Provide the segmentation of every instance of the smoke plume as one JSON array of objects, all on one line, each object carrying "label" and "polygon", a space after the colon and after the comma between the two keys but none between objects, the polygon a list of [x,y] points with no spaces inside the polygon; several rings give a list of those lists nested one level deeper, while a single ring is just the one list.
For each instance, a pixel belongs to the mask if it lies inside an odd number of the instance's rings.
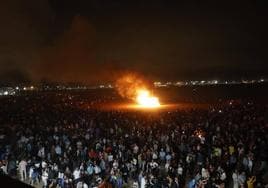
[{"label": "smoke plume", "polygon": [[149,81],[142,76],[136,73],[128,73],[120,77],[116,80],[116,88],[120,96],[121,96],[124,98],[135,100],[138,91],[142,89],[146,90],[150,89],[152,85],[151,85]]}]

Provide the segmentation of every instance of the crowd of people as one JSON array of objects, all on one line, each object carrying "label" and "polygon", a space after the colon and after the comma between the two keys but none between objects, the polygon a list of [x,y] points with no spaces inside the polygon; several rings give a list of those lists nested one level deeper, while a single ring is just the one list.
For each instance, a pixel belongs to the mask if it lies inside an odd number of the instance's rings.
[{"label": "crowd of people", "polygon": [[[17,97],[11,97],[0,100],[0,173],[19,179],[33,186],[71,188],[104,187],[138,187],[142,188],[149,187],[155,188],[162,187],[179,188],[183,187],[194,188],[198,187],[213,188],[230,187],[239,188],[268,187],[268,146],[268,109],[266,105],[245,101],[227,103],[216,107],[212,106],[206,109],[198,109],[168,110],[149,112],[144,111],[110,110],[101,110],[93,108],[94,104],[102,101],[102,97],[87,98],[65,94],[52,94],[38,93],[33,95]],[[87,103],[89,108],[84,108]]]}]

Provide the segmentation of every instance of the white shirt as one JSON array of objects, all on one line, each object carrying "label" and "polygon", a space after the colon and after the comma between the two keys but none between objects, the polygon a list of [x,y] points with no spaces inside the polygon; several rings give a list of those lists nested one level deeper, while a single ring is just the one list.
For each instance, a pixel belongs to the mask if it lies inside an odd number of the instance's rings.
[{"label": "white shirt", "polygon": [[243,185],[245,183],[246,179],[245,175],[241,174],[238,176],[238,181],[240,185]]},{"label": "white shirt", "polygon": [[233,181],[233,188],[238,188],[239,186],[238,178],[238,174],[234,173],[233,173],[232,177]]},{"label": "white shirt", "polygon": [[45,156],[45,151],[43,146],[38,152],[38,156],[41,158]]},{"label": "white shirt", "polygon": [[88,188],[88,185],[85,183],[83,183],[83,188]]},{"label": "white shirt", "polygon": [[166,153],[164,151],[160,151],[159,156],[161,160],[164,160],[165,158]]},{"label": "white shirt", "polygon": [[62,151],[60,146],[58,144],[55,149],[56,154],[61,155]]},{"label": "white shirt", "polygon": [[77,183],[77,184],[76,188],[88,188],[88,185],[86,183],[81,182]]},{"label": "white shirt", "polygon": [[74,179],[79,179],[80,177],[80,171],[79,170],[75,170],[73,173]]},{"label": "white shirt", "polygon": [[62,172],[58,172],[58,177],[59,179],[63,179],[64,177],[64,173]]},{"label": "white shirt", "polygon": [[94,168],[94,170],[95,174],[99,174],[101,171],[100,167],[96,165]]},{"label": "white shirt", "polygon": [[153,159],[157,159],[158,157],[156,153],[154,152],[152,156]]},{"label": "white shirt", "polygon": [[253,162],[250,158],[248,161],[248,167],[251,172],[253,165]]},{"label": "white shirt", "polygon": [[137,159],[133,158],[132,163],[133,165],[137,165]]},{"label": "white shirt", "polygon": [[141,179],[141,188],[145,188],[146,182],[145,178],[143,176]]},{"label": "white shirt", "polygon": [[133,153],[137,154],[138,152],[139,148],[136,144],[133,149]]},{"label": "white shirt", "polygon": [[178,170],[177,171],[179,175],[182,175],[183,173],[183,168],[182,167],[178,167]]},{"label": "white shirt", "polygon": [[154,162],[152,164],[152,168],[154,169],[158,167],[158,163]]},{"label": "white shirt", "polygon": [[167,161],[171,160],[172,156],[168,154],[166,155],[166,159]]},{"label": "white shirt", "polygon": [[1,168],[6,175],[7,173],[7,165],[3,165]]},{"label": "white shirt", "polygon": [[202,178],[206,178],[205,179],[209,178],[209,174],[207,170],[208,169],[202,168],[201,173]]},{"label": "white shirt", "polygon": [[44,161],[43,160],[41,164],[42,168],[46,168],[47,167],[47,163]]},{"label": "white shirt", "polygon": [[113,155],[108,155],[108,160],[109,162],[113,161]]},{"label": "white shirt", "polygon": [[220,177],[220,178],[223,182],[226,178],[226,174],[227,173],[223,172]]},{"label": "white shirt", "polygon": [[35,167],[38,168],[40,167],[40,163],[35,163]]},{"label": "white shirt", "polygon": [[114,161],[113,166],[114,169],[117,169],[118,167],[118,162]]},{"label": "white shirt", "polygon": [[42,175],[42,179],[47,180],[48,178],[48,173],[45,171],[43,171]]},{"label": "white shirt", "polygon": [[34,171],[32,166],[29,171],[29,178],[31,178]]},{"label": "white shirt", "polygon": [[22,170],[26,170],[27,162],[24,160],[22,160],[19,164],[19,169]]}]

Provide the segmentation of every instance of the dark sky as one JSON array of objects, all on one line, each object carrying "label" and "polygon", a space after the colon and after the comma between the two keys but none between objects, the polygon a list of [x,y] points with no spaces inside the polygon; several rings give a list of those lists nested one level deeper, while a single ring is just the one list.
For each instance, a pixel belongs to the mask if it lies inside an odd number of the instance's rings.
[{"label": "dark sky", "polygon": [[145,1],[139,0],[68,0],[11,0],[0,3],[0,79],[2,83],[32,81],[36,82],[44,80],[66,82],[75,82],[92,83],[113,80],[125,71],[137,72],[155,80],[199,79],[214,78],[240,78],[268,76],[267,58],[267,8],[262,4],[258,4],[254,1],[241,1],[220,3],[216,1],[195,3],[191,2],[186,3],[166,0],[149,0]]}]

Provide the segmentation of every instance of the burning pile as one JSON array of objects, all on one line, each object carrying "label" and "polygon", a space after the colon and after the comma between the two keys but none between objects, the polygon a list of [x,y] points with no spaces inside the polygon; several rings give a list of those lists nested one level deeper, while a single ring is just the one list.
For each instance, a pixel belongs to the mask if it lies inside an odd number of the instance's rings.
[{"label": "burning pile", "polygon": [[160,105],[159,101],[157,97],[151,96],[149,91],[144,89],[142,89],[137,91],[137,95],[136,100],[139,105],[146,107],[156,107],[160,106]]},{"label": "burning pile", "polygon": [[160,106],[159,99],[151,94],[151,93],[148,86],[149,85],[145,80],[138,76],[133,74],[128,74],[117,80],[116,85],[116,87],[119,93],[122,97],[130,99],[135,101],[140,107],[149,108],[159,107]]}]

